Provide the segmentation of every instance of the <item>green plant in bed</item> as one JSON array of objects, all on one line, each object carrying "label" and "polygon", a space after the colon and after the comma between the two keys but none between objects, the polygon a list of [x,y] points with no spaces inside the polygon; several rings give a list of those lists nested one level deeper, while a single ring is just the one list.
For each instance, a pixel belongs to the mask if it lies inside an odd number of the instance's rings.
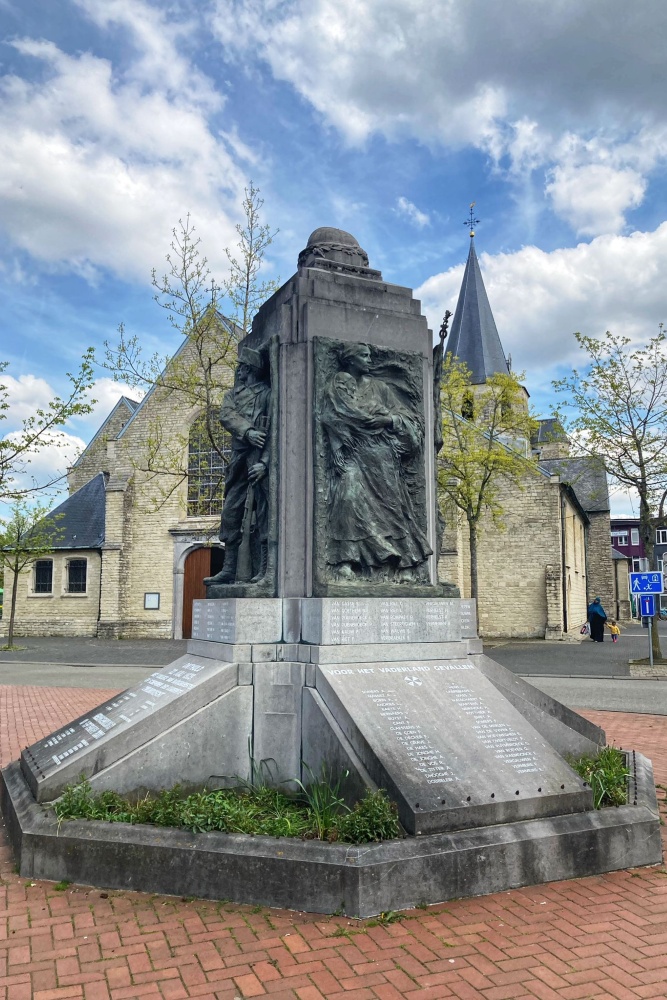
[{"label": "green plant in bed", "polygon": [[578,758],[569,758],[570,765],[590,786],[593,793],[595,809],[611,806],[619,806],[627,803],[627,783],[630,772],[627,766],[626,755],[616,748],[607,746],[600,750],[596,756],[584,755]]}]

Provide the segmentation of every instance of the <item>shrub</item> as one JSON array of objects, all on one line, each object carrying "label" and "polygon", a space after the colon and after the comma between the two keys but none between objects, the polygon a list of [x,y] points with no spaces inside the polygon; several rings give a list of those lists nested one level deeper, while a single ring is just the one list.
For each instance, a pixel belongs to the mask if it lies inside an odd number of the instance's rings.
[{"label": "shrub", "polygon": [[372,791],[368,790],[364,798],[356,803],[352,811],[338,818],[335,828],[340,840],[354,844],[393,839],[401,835],[396,804],[390,800],[384,790]]}]

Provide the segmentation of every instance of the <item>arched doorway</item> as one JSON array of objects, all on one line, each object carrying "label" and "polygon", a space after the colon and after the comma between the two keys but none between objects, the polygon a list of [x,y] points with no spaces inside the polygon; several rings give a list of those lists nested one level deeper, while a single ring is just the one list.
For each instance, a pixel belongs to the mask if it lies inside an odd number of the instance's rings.
[{"label": "arched doorway", "polygon": [[193,550],[187,555],[184,565],[182,628],[182,638],[187,639],[192,637],[192,603],[194,599],[206,599],[206,590],[203,583],[204,577],[214,575],[222,569],[224,558],[224,550],[219,547],[202,546]]}]

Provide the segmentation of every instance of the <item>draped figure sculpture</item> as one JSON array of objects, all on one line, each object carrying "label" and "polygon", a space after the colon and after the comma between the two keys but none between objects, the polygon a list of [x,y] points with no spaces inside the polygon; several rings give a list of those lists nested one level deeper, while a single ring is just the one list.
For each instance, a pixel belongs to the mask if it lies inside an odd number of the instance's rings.
[{"label": "draped figure sculpture", "polygon": [[399,364],[372,362],[371,349],[367,343],[340,344],[338,351],[339,370],[327,380],[321,403],[320,418],[328,445],[329,503],[326,548],[327,574],[331,580],[348,581],[360,579],[393,582],[421,582],[426,580],[426,560],[432,551],[414,508],[412,492],[417,469],[423,461],[424,417],[420,410],[419,397]]}]

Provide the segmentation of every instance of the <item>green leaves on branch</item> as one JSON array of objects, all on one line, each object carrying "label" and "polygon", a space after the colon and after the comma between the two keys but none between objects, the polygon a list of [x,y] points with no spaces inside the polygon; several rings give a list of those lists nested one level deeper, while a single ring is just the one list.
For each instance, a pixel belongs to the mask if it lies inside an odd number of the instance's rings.
[{"label": "green leaves on branch", "polygon": [[633,347],[630,338],[607,333],[599,340],[576,332],[575,337],[586,358],[584,371],[573,369],[568,376],[554,382],[554,389],[567,398],[556,414],[583,452],[598,456],[604,463],[608,474],[613,480],[627,488],[636,489],[650,510],[664,509],[667,486],[667,340],[660,324],[660,332],[643,346]]},{"label": "green leaves on branch", "polygon": [[[18,428],[0,436],[0,501],[5,502],[27,498],[38,492],[44,492],[60,483],[64,477],[65,469],[40,480],[31,475],[30,464],[44,448],[61,445],[67,435],[63,429],[70,420],[90,413],[96,401],[89,395],[94,383],[93,367],[94,353],[92,348],[87,348],[77,372],[68,372],[69,390],[62,396],[55,395],[45,406],[35,408],[34,412],[22,420]],[[8,384],[0,381],[0,421],[11,420],[11,404]],[[0,362],[0,379],[8,367],[8,362]]]},{"label": "green leaves on branch", "polygon": [[61,539],[63,533],[61,525],[62,515],[51,515],[47,520],[48,506],[40,504],[29,505],[24,499],[14,500],[7,517],[0,519],[0,565],[13,576],[9,602],[5,599],[5,615],[8,619],[7,647],[11,648],[13,644],[19,574],[29,563],[51,552]]},{"label": "green leaves on branch", "polygon": [[[667,339],[660,323],[659,333],[642,346],[634,347],[630,338],[607,332],[600,340],[577,333],[575,337],[586,358],[584,371],[573,369],[569,375],[554,382],[554,388],[567,399],[555,415],[575,440],[580,451],[599,458],[612,482],[637,493],[639,500],[639,532],[649,567],[654,568],[654,528],[667,523]],[[662,658],[658,628],[652,631],[653,657],[658,660]]]},{"label": "green leaves on branch", "polygon": [[441,504],[454,510],[468,523],[471,554],[471,596],[477,596],[477,531],[483,516],[488,515],[498,527],[502,527],[503,497],[508,485],[522,490],[524,477],[534,465],[530,457],[530,438],[538,425],[527,408],[526,394],[521,384],[521,376],[510,372],[491,374],[483,385],[472,385],[469,367],[447,354],[443,362],[441,394],[443,446],[438,459],[438,491]]}]

